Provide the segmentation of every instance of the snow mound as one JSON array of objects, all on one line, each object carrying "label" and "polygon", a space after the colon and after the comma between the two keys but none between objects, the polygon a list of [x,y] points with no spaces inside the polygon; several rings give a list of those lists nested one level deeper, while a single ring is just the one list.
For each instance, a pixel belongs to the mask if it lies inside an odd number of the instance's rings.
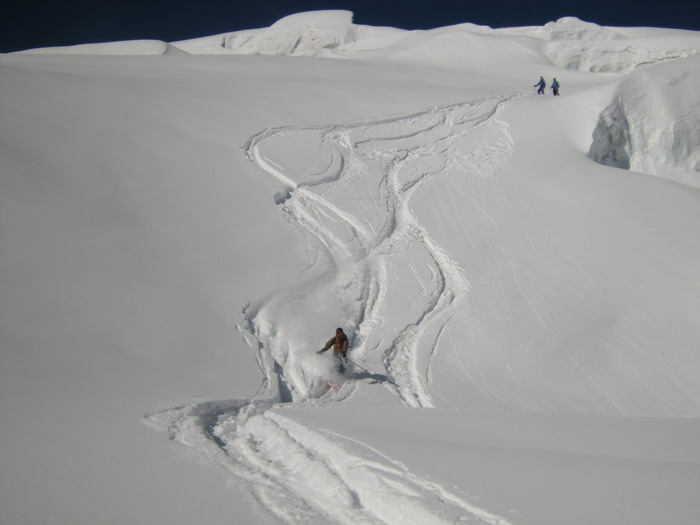
[{"label": "snow mound", "polygon": [[339,10],[329,10],[298,13],[281,19],[267,29],[242,32],[238,32],[224,38],[222,44],[223,48],[234,54],[289,55],[316,56],[324,50],[333,49],[355,40],[356,28],[352,21],[353,13],[349,11]]},{"label": "snow mound", "polygon": [[595,129],[589,155],[592,159],[602,164],[658,176],[700,188],[700,130],[697,124],[700,120],[700,97],[696,88],[700,79],[700,56],[635,73],[620,85],[612,102],[603,112]]}]

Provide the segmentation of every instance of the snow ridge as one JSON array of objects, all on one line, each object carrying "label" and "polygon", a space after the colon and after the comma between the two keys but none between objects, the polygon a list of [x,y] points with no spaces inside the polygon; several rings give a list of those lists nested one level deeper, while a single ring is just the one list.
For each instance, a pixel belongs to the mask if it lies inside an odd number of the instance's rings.
[{"label": "snow ridge", "polygon": [[[258,173],[265,177],[286,220],[303,239],[310,256],[304,284],[272,293],[245,306],[239,329],[255,353],[266,378],[254,399],[199,403],[160,412],[147,418],[150,424],[164,431],[205,459],[225,466],[247,487],[261,505],[284,522],[384,523],[421,524],[459,523],[506,524],[505,520],[470,504],[432,482],[410,473],[405,467],[363,445],[361,456],[339,442],[345,439],[308,428],[278,414],[284,403],[323,405],[349,399],[360,388],[379,383],[396,393],[407,407],[434,407],[429,390],[429,364],[441,333],[456,307],[468,300],[470,284],[461,268],[439,247],[410,211],[410,195],[431,179],[456,164],[470,176],[491,177],[510,159],[510,139],[496,116],[510,97],[501,97],[435,108],[406,116],[351,124],[271,129],[252,137],[243,149]],[[308,346],[308,335],[297,331],[304,318],[320,315],[326,328],[341,319],[351,340],[351,358],[374,371],[383,366],[388,374],[357,373],[347,383],[333,371],[330,355],[317,356]],[[477,143],[501,144],[485,155]],[[385,317],[384,311],[405,312],[401,319]]]}]

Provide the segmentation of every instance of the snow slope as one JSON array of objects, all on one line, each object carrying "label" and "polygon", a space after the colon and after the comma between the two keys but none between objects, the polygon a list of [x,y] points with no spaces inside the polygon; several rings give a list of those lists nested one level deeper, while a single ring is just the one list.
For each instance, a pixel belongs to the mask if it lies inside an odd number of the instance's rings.
[{"label": "snow slope", "polygon": [[[0,523],[286,523],[695,524],[700,518],[700,358],[695,351],[700,334],[700,191],[698,187],[698,34],[686,31],[599,27],[570,17],[538,28],[493,29],[468,24],[422,32],[355,26],[348,11],[295,14],[267,28],[170,44],[147,41],[37,50],[0,57],[0,323]],[[335,375],[331,355],[314,353],[340,324],[351,337],[352,377]],[[536,96],[531,86],[540,75],[562,81],[562,97]]]}]

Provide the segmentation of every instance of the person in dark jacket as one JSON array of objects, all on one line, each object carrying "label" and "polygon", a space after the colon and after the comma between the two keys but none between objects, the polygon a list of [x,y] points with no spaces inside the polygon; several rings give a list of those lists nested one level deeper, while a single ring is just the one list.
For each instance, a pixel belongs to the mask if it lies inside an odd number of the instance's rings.
[{"label": "person in dark jacket", "polygon": [[559,96],[559,89],[560,85],[556,78],[554,78],[551,86],[553,93],[554,96]]},{"label": "person in dark jacket", "polygon": [[537,94],[543,94],[545,93],[546,83],[543,77],[541,75],[539,82],[534,85],[533,87],[538,87]]},{"label": "person in dark jacket", "polygon": [[340,373],[344,373],[346,368],[347,360],[347,353],[349,345],[348,339],[342,328],[338,327],[335,336],[328,340],[322,349],[316,353],[320,354],[328,350],[332,347],[334,356],[337,360],[337,366]]}]

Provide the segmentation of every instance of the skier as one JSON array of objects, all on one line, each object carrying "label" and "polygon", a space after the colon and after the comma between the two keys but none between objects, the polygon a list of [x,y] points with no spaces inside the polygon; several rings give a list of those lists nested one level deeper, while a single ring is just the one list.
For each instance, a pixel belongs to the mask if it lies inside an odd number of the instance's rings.
[{"label": "skier", "polygon": [[556,78],[554,78],[551,86],[553,93],[554,96],[559,96],[559,89],[560,85]]},{"label": "skier", "polygon": [[337,369],[342,374],[345,372],[347,360],[347,354],[349,343],[348,339],[342,328],[338,327],[335,336],[328,340],[322,349],[316,353],[320,354],[333,347],[334,355],[337,360]]},{"label": "skier", "polygon": [[537,94],[542,95],[540,94],[544,94],[546,85],[546,83],[543,77],[541,75],[539,82],[534,85],[533,87],[538,87]]}]

